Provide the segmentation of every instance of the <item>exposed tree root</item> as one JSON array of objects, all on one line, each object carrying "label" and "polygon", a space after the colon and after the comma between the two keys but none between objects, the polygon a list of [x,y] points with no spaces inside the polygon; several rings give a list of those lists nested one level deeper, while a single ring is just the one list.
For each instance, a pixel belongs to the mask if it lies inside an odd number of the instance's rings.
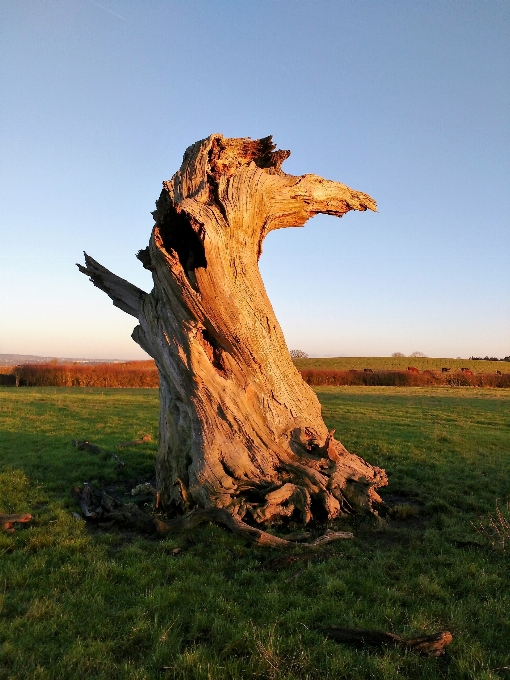
[{"label": "exposed tree root", "polygon": [[334,626],[330,626],[320,629],[326,636],[338,642],[357,645],[381,646],[385,644],[394,644],[414,652],[427,656],[440,656],[445,652],[445,648],[452,642],[452,634],[448,631],[443,631],[432,635],[406,639],[391,633],[374,630],[353,629]]},{"label": "exposed tree root", "polygon": [[[234,533],[246,539],[255,544],[268,547],[288,547],[296,545],[296,540],[303,539],[303,534],[292,534],[287,538],[280,538],[262,530],[251,526],[230,514],[227,510],[220,508],[206,508],[193,510],[175,519],[163,521],[145,513],[134,504],[125,504],[117,501],[109,495],[94,488],[86,483],[82,488],[74,487],[72,491],[73,497],[77,500],[84,515],[89,520],[100,520],[102,524],[112,522],[132,528],[147,534],[165,535],[194,529],[202,523],[210,521],[225,526]],[[312,541],[300,544],[310,548],[314,548],[336,540],[352,538],[353,534],[349,532],[336,532],[330,531]]]},{"label": "exposed tree root", "polygon": [[[220,508],[197,509],[177,519],[165,522],[159,533],[170,533],[176,531],[192,529],[206,521],[211,521],[225,526],[234,533],[256,544],[269,547],[284,547],[295,546],[297,542],[287,539],[281,538],[249,525],[230,514],[227,510]],[[353,538],[353,534],[349,532],[335,532],[331,531],[310,542],[300,544],[309,547],[317,547],[336,540]]]},{"label": "exposed tree root", "polygon": [[19,514],[6,514],[0,513],[0,528],[5,531],[11,533],[15,531],[13,524],[18,523],[24,523],[28,522],[32,519],[32,515],[27,513]]}]

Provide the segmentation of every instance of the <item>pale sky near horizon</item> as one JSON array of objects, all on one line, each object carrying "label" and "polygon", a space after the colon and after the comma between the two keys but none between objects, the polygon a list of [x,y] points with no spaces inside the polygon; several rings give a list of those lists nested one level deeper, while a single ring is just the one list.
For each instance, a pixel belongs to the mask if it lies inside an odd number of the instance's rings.
[{"label": "pale sky near horizon", "polygon": [[75,268],[84,250],[117,274],[150,291],[151,277],[134,256],[147,245],[153,222],[150,214],[162,185],[179,168],[186,146],[213,133],[256,138],[272,134],[278,147],[293,151],[283,169],[292,174],[316,173],[370,194],[377,200],[379,213],[350,213],[340,220],[318,215],[303,228],[275,231],[266,239],[260,264],[264,282],[288,343],[315,356],[380,356],[421,351],[430,356],[510,356],[510,3],[505,0],[474,1],[328,0],[61,0],[5,0],[0,6],[1,41],[0,138],[0,352],[73,357],[133,359],[146,356],[129,337],[137,321],[119,310]]}]

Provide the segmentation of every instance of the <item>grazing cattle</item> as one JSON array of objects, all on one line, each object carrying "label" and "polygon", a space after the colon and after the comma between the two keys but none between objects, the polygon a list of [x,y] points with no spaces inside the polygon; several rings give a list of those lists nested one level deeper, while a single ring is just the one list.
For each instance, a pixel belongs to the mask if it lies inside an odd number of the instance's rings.
[{"label": "grazing cattle", "polygon": [[468,368],[467,367],[463,367],[462,369],[461,367],[461,372],[466,374],[469,375],[473,375],[472,371]]},{"label": "grazing cattle", "polygon": [[446,373],[451,371],[451,368],[446,367],[442,367],[441,371],[443,372],[441,373]]},{"label": "grazing cattle", "polygon": [[373,373],[373,369],[369,368],[364,368],[364,372],[367,373]]},{"label": "grazing cattle", "polygon": [[407,371],[414,373],[418,373],[421,371],[415,367],[409,366],[407,369]]},{"label": "grazing cattle", "polygon": [[502,372],[500,370],[496,370],[496,374],[498,375],[502,375]]}]

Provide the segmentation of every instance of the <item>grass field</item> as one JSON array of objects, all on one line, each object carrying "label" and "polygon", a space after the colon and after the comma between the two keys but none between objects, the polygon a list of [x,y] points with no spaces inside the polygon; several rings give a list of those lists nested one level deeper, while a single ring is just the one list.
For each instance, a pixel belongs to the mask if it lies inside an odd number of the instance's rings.
[{"label": "grass field", "polygon": [[[326,422],[351,451],[388,470],[390,485],[384,496],[397,508],[386,524],[351,523],[356,539],[323,546],[309,562],[298,562],[277,571],[268,559],[281,553],[248,546],[219,527],[204,526],[192,534],[165,540],[152,540],[122,531],[91,528],[71,514],[78,509],[70,497],[70,486],[86,481],[124,493],[136,483],[152,479],[157,435],[158,391],[45,388],[0,388],[0,512],[31,512],[35,517],[30,526],[0,537],[0,679],[100,678],[105,680],[166,678],[203,679],[265,678],[270,679],[454,679],[493,680],[510,676],[510,578],[508,553],[492,547],[470,526],[510,496],[510,390],[459,388],[318,388]],[[317,627],[330,624],[381,629],[406,636],[449,629],[454,638],[444,658],[421,658],[397,649],[370,650],[349,648],[324,639]],[[84,437],[107,449],[150,433],[154,441],[121,451],[126,467],[116,470],[114,461],[73,449],[71,439]]]},{"label": "grass field", "polygon": [[406,370],[410,365],[421,370],[435,370],[440,371],[444,367],[449,368],[455,371],[460,371],[463,367],[468,368],[475,373],[494,373],[499,370],[504,373],[510,373],[510,362],[504,361],[495,361],[443,358],[415,357],[336,357],[332,358],[320,358],[294,359],[294,364],[301,369],[307,369],[362,370],[367,367],[376,370]]}]

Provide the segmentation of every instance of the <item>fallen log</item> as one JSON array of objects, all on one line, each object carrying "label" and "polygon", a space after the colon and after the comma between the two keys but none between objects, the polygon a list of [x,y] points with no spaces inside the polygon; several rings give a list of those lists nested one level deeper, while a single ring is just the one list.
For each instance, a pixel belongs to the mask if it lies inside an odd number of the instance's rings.
[{"label": "fallen log", "polygon": [[28,522],[32,519],[32,515],[27,513],[19,514],[6,514],[0,513],[0,528],[5,531],[11,533],[15,531],[13,524],[18,523],[24,523]]},{"label": "fallen log", "polygon": [[387,644],[395,644],[405,649],[427,656],[440,656],[445,652],[445,648],[452,642],[452,634],[448,631],[444,631],[431,635],[412,638],[403,638],[394,634],[376,630],[352,629],[332,625],[321,629],[324,634],[337,642],[362,646],[366,645],[371,646],[381,646]]},{"label": "fallen log", "polygon": [[303,545],[309,548],[315,548],[336,540],[353,538],[353,534],[349,532],[338,532],[328,531],[323,535],[309,542],[296,544],[295,540],[279,537],[249,525],[235,517],[224,508],[197,508],[175,519],[163,521],[140,510],[137,505],[129,503],[121,503],[104,492],[96,489],[87,483],[81,488],[76,486],[72,490],[72,495],[79,504],[86,519],[91,520],[101,520],[102,524],[114,521],[121,525],[128,526],[147,534],[164,536],[173,533],[192,530],[201,524],[210,521],[225,526],[235,534],[255,544],[268,547],[293,547],[297,545]]},{"label": "fallen log", "polygon": [[72,445],[79,450],[85,450],[91,453],[96,454],[103,454],[108,455],[114,458],[117,463],[118,468],[124,467],[125,464],[114,452],[103,449],[96,445],[92,444],[86,440],[72,440]]}]

